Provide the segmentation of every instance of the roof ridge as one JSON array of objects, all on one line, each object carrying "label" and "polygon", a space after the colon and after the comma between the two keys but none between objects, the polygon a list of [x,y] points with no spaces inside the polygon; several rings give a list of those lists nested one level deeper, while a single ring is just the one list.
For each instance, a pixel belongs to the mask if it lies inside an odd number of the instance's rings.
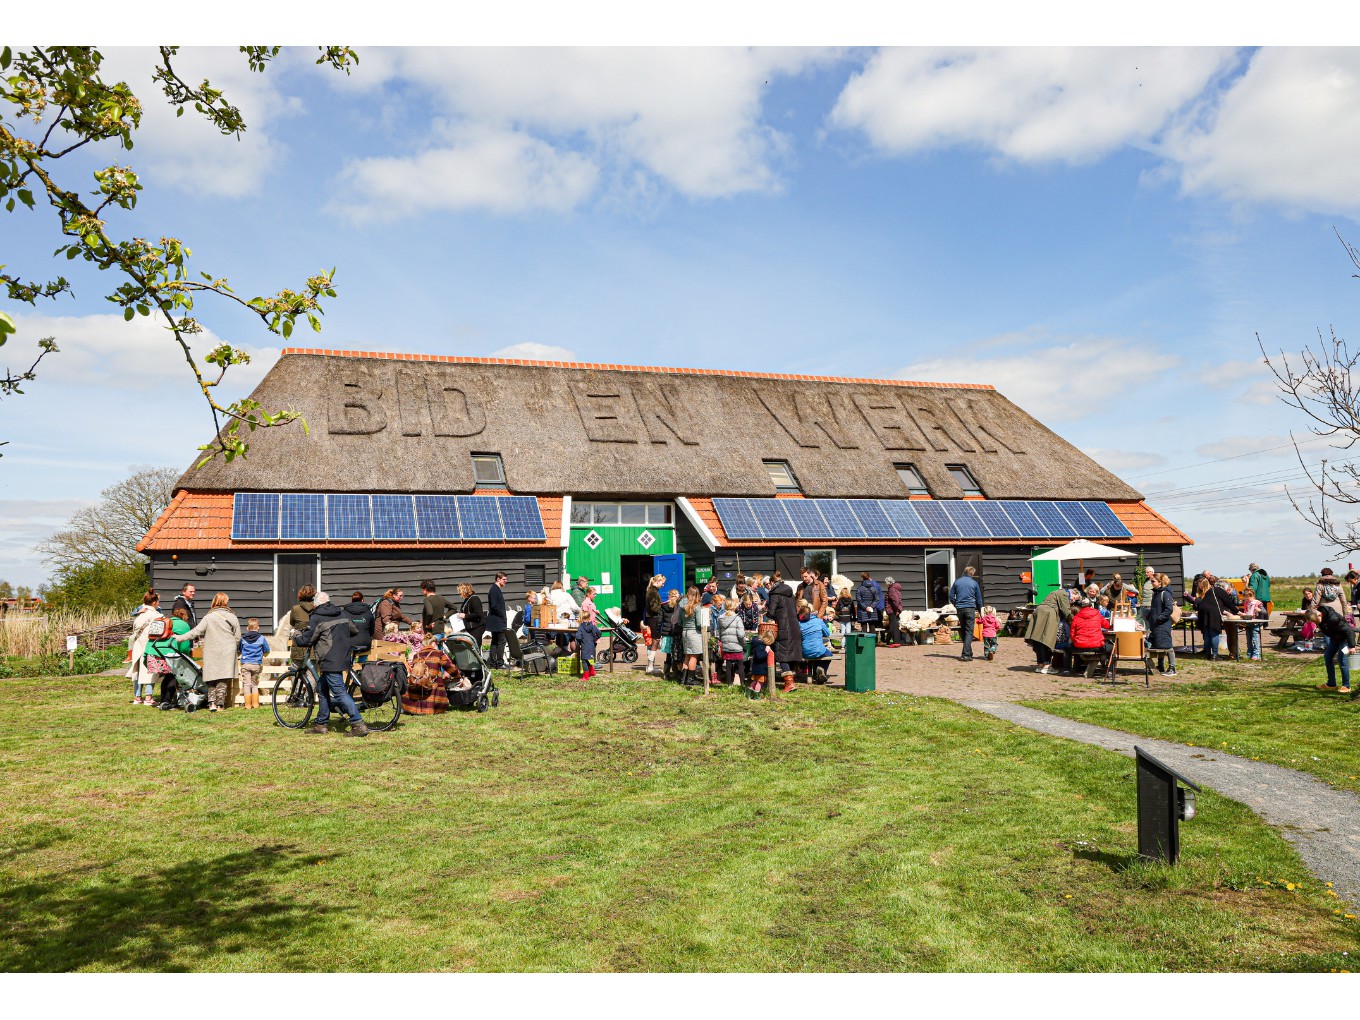
[{"label": "roof ridge", "polygon": [[659,374],[698,375],[740,378],[938,388],[996,391],[991,384],[902,380],[894,379],[751,372],[739,370],[661,366],[651,366],[529,359],[354,351],[331,349],[301,348],[283,348],[280,356],[299,355],[356,358],[450,364],[495,365],[613,371]]}]

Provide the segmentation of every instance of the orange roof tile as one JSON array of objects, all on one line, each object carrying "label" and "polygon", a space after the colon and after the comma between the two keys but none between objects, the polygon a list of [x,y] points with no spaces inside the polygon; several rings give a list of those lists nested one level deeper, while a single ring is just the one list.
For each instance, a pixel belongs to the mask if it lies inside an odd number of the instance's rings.
[{"label": "orange roof tile", "polygon": [[[1132,533],[1130,538],[1118,540],[1127,544],[1135,543],[1144,545],[1165,544],[1189,545],[1194,543],[1191,539],[1142,502],[1119,503],[1111,502],[1109,506]],[[798,547],[807,546],[808,541],[799,539],[785,540],[729,540],[710,497],[689,497],[689,501],[696,514],[713,534],[719,546],[735,548]],[[835,546],[897,546],[918,547],[965,544],[969,546],[1014,546],[1025,542],[1017,539],[985,539],[945,540],[936,539],[835,539]]]},{"label": "orange roof tile", "polygon": [[959,389],[995,390],[990,384],[901,380],[895,379],[764,373],[720,369],[571,362],[540,360],[356,351],[304,348],[284,348],[281,355],[304,355],[476,365],[509,365],[628,372],[718,376],[736,378],[767,379]]},{"label": "orange roof tile", "polygon": [[558,549],[560,544],[563,499],[559,497],[537,497],[547,539],[543,542],[474,542],[324,541],[234,541],[231,537],[233,493],[197,492],[181,489],[136,547],[139,552],[180,552],[198,550],[226,551],[230,550],[307,551],[318,548],[355,550],[475,548],[482,549]]}]

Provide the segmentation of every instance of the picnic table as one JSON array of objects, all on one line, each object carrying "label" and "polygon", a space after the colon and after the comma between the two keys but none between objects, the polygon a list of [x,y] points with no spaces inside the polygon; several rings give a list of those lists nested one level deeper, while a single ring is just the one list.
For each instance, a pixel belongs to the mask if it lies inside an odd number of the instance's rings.
[{"label": "picnic table", "polygon": [[1266,626],[1268,622],[1266,619],[1225,616],[1224,621],[1225,627],[1228,637],[1229,650],[1234,660],[1240,660],[1240,649],[1241,643],[1239,639],[1240,633],[1249,628],[1255,628],[1258,632],[1258,650],[1260,646],[1259,637],[1260,630]]},{"label": "picnic table", "polygon": [[1022,636],[1030,618],[1036,609],[1033,605],[1015,607],[1008,614],[1003,629],[1009,636],[1016,637]]},{"label": "picnic table", "polygon": [[1284,618],[1284,624],[1279,627],[1271,628],[1271,633],[1277,637],[1277,649],[1283,650],[1299,640],[1306,612],[1302,610],[1285,611],[1281,614]]},{"label": "picnic table", "polygon": [[[525,629],[530,642],[538,641],[544,644],[555,643],[559,637],[565,637],[569,640],[574,640],[579,624],[575,622],[540,626],[526,625]],[[601,641],[608,640],[612,650],[613,630],[605,623],[604,616],[596,620],[596,625],[601,632]],[[606,664],[608,671],[612,674],[614,656],[610,655]]]},{"label": "picnic table", "polygon": [[1181,620],[1173,626],[1182,631],[1182,644],[1179,651],[1186,652],[1193,654],[1196,650],[1195,636],[1197,632],[1197,613],[1183,613]]}]

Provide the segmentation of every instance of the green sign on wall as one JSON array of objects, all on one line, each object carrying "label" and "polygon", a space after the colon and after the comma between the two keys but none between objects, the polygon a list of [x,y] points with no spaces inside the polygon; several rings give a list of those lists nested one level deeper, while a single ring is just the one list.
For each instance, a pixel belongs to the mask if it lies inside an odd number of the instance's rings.
[{"label": "green sign on wall", "polygon": [[711,578],[713,574],[713,566],[695,566],[695,572],[696,582],[700,585],[706,584]]}]

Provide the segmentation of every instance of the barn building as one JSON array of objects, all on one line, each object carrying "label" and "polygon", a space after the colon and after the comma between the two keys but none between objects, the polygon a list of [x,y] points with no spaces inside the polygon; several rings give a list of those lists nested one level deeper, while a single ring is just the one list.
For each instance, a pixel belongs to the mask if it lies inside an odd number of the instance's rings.
[{"label": "barn building", "polygon": [[[150,557],[151,582],[164,593],[192,581],[205,593],[226,591],[238,616],[259,616],[265,630],[293,604],[298,587],[311,582],[343,602],[357,589],[371,600],[392,586],[418,597],[421,578],[433,578],[444,593],[465,580],[484,593],[498,569],[509,573],[508,602],[559,578],[585,575],[599,590],[598,603],[634,613],[649,575],[664,572],[672,584],[776,570],[794,579],[805,564],[858,580],[861,570],[899,580],[908,609],[930,606],[967,564],[975,566],[989,602],[1004,610],[1044,595],[1060,578],[1033,555],[1080,536],[1135,552],[1180,585],[1187,537],[1146,504],[1139,493],[987,385],[287,348],[252,395],[270,409],[297,409],[308,423],[254,433],[248,459],[189,468],[179,480],[172,502],[137,547]],[[1134,561],[1092,563],[1106,579],[1114,569],[1132,576]]]}]

